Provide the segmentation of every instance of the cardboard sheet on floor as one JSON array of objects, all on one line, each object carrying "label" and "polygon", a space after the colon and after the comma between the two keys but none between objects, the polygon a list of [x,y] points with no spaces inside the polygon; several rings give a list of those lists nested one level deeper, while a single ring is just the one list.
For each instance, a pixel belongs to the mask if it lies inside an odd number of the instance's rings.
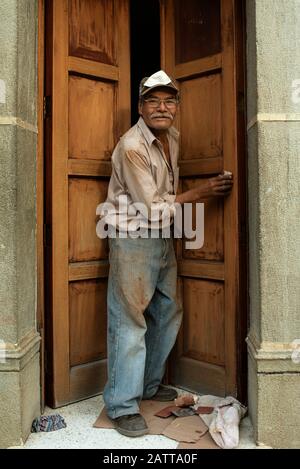
[{"label": "cardboard sheet on floor", "polygon": [[[175,418],[174,415],[168,418],[164,418],[156,417],[154,414],[166,407],[166,403],[148,400],[146,400],[141,402],[140,407],[140,411],[146,421],[149,428],[149,434],[158,435],[162,434],[164,430]],[[93,426],[97,428],[114,428],[114,425],[108,417],[107,417],[105,408],[104,408],[96,421]]]},{"label": "cardboard sheet on floor", "polygon": [[195,443],[203,436],[208,432],[208,428],[198,415],[194,415],[192,416],[175,418],[165,429],[163,432],[163,435],[180,442],[191,443]]},{"label": "cardboard sheet on floor", "polygon": [[[205,424],[198,415],[187,417],[177,417],[171,416],[167,418],[156,417],[154,414],[165,408],[169,403],[147,400],[141,402],[140,411],[146,421],[149,428],[149,434],[156,435],[163,435],[180,442],[178,448],[218,448],[213,441]],[[102,428],[111,429],[115,426],[107,416],[105,408],[104,407],[93,426],[96,428]]]},{"label": "cardboard sheet on floor", "polygon": [[193,443],[190,443],[180,442],[178,446],[177,445],[177,449],[221,449],[214,441],[211,436],[209,432],[206,432],[197,442]]}]

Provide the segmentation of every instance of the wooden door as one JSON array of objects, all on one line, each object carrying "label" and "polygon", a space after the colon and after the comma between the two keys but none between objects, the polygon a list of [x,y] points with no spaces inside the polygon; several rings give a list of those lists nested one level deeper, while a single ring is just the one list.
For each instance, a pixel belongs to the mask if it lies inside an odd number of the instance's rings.
[{"label": "wooden door", "polygon": [[128,0],[53,0],[47,2],[46,59],[46,95],[45,106],[50,108],[46,118],[46,262],[48,274],[46,278],[48,347],[47,364],[48,404],[58,406],[99,393],[103,388],[106,378],[106,292],[108,269],[108,256],[106,240],[99,240],[96,235],[96,206],[106,198],[111,166],[110,160],[112,151],[118,139],[130,126],[130,73]]},{"label": "wooden door", "polygon": [[184,309],[183,324],[172,358],[170,368],[171,383],[204,393],[240,395],[242,375],[245,371],[242,365],[245,334],[245,322],[247,307],[245,299],[245,265],[243,229],[245,225],[245,157],[243,153],[243,114],[242,13],[239,9],[242,3],[238,0],[161,0],[162,67],[179,81],[181,100],[178,124],[181,135],[180,172],[180,190],[185,191],[226,169],[233,172],[235,184],[232,193],[226,200],[205,200],[205,240],[202,249],[186,250],[184,242],[178,242],[177,249],[179,280],[179,287]]}]

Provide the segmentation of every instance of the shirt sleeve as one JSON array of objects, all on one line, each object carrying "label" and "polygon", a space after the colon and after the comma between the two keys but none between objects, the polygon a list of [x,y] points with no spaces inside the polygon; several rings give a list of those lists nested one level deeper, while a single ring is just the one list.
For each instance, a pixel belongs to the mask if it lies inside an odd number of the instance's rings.
[{"label": "shirt sleeve", "polygon": [[134,203],[143,203],[147,209],[148,215],[148,219],[159,216],[159,220],[164,221],[164,218],[169,217],[174,217],[176,211],[176,207],[175,203],[176,195],[167,193],[159,195],[156,183],[151,172],[151,169],[145,158],[139,153],[133,150],[126,150],[122,159],[122,164],[123,176],[129,193]]}]

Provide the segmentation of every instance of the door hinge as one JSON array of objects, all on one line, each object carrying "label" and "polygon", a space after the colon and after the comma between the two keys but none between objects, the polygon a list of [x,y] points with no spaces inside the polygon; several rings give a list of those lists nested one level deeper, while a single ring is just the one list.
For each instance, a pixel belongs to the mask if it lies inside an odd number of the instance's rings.
[{"label": "door hinge", "polygon": [[44,224],[44,246],[47,247],[51,247],[52,241],[52,232],[51,225],[49,224]]},{"label": "door hinge", "polygon": [[43,103],[43,115],[44,119],[51,117],[52,111],[52,97],[50,96],[44,96]]}]

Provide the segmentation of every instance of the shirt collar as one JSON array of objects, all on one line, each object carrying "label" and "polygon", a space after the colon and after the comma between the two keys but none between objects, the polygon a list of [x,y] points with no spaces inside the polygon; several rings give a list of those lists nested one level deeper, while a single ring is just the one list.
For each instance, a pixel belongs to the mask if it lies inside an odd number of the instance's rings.
[{"label": "shirt collar", "polygon": [[[140,117],[137,124],[140,129],[142,132],[149,146],[157,139],[146,124],[143,118],[141,117]],[[168,129],[168,131],[169,135],[176,139],[178,139],[179,134],[178,130],[174,127],[173,126]]]}]

